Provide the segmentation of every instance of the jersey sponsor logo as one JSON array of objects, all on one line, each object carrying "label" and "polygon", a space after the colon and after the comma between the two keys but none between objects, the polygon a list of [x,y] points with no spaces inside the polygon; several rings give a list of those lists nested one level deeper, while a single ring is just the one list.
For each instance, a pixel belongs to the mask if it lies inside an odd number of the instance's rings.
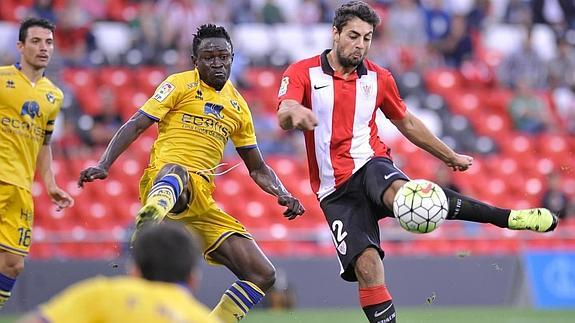
[{"label": "jersey sponsor logo", "polygon": [[175,86],[169,82],[164,82],[158,89],[154,95],[153,98],[159,102],[163,102],[175,88]]},{"label": "jersey sponsor logo", "polygon": [[281,83],[278,94],[278,96],[282,96],[286,94],[287,92],[287,88],[289,84],[289,77],[285,76],[287,77],[282,78]]},{"label": "jersey sponsor logo", "polygon": [[199,82],[197,81],[189,83],[188,82],[187,87],[188,89],[192,89],[198,86],[199,84]]},{"label": "jersey sponsor logo", "polygon": [[224,116],[221,113],[224,107],[224,106],[208,102],[206,102],[204,106],[204,114],[207,115],[212,115],[217,118],[222,120]]},{"label": "jersey sponsor logo", "polygon": [[317,90],[324,88],[329,86],[330,85],[325,85],[317,86],[319,85],[314,85],[314,89]]},{"label": "jersey sponsor logo", "polygon": [[15,88],[15,84],[13,80],[7,80],[6,83],[6,88],[10,88],[14,89]]},{"label": "jersey sponsor logo", "polygon": [[231,134],[231,129],[223,123],[210,117],[205,117],[189,114],[184,113],[181,120],[182,122],[182,128],[198,132],[218,139],[224,141],[222,142],[227,142]]},{"label": "jersey sponsor logo", "polygon": [[38,103],[34,101],[26,101],[22,106],[20,115],[23,116],[29,115],[32,119],[41,116],[40,107]]},{"label": "jersey sponsor logo", "polygon": [[52,92],[48,92],[46,95],[46,100],[47,98],[48,102],[54,104],[56,99]]}]

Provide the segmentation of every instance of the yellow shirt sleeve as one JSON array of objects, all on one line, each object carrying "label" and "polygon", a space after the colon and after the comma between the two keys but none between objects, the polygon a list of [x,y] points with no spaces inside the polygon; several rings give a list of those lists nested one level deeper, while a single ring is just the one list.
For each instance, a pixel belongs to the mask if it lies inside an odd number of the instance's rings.
[{"label": "yellow shirt sleeve", "polygon": [[231,135],[231,139],[237,149],[238,148],[253,146],[257,145],[255,130],[252,118],[251,113],[247,104],[244,99],[238,100],[242,112],[241,115],[240,124],[237,130]]},{"label": "yellow shirt sleeve", "polygon": [[98,299],[105,295],[106,286],[101,278],[94,278],[73,285],[43,305],[39,307],[38,312],[40,316],[49,322],[54,323],[78,323],[99,322],[101,312],[98,306]]},{"label": "yellow shirt sleeve", "polygon": [[163,119],[168,112],[175,107],[183,90],[175,75],[171,75],[159,85],[152,97],[148,99],[139,110],[157,122]]}]

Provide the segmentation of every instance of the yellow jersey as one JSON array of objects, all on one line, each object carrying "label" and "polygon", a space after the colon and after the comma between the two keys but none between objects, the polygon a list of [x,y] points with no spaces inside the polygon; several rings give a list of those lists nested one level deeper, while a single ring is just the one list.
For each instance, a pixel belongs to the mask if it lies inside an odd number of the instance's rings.
[{"label": "yellow jersey", "polygon": [[175,284],[160,282],[154,282],[134,277],[123,276],[114,278],[98,277],[83,281],[72,286],[45,304],[40,306],[38,310],[38,315],[48,322],[57,323],[119,323],[129,323],[133,322],[146,323],[217,323],[216,319],[208,317],[210,312],[207,307],[198,302],[186,288]]},{"label": "yellow jersey", "polygon": [[158,122],[158,136],[152,148],[150,160],[150,166],[159,168],[168,163],[176,163],[186,167],[190,171],[194,171],[212,169],[221,161],[226,143],[231,139],[236,148],[245,148],[256,145],[256,137],[250,110],[244,99],[229,81],[224,86],[221,91],[217,91],[200,80],[198,71],[195,69],[185,72],[171,75],[157,88],[153,96],[140,108],[140,112]]},{"label": "yellow jersey", "polygon": [[17,65],[0,67],[0,181],[21,187],[30,191],[35,172],[37,156],[43,144],[45,136],[53,132],[55,120],[59,112],[63,98],[63,92],[44,76],[34,84],[20,71]]}]

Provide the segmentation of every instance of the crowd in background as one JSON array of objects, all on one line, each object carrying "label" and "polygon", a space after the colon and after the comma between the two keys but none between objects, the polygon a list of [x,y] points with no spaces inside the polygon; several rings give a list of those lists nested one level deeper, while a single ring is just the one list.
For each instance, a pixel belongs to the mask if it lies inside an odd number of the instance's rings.
[{"label": "crowd in background", "polygon": [[[505,88],[513,93],[507,107],[514,129],[527,134],[556,133],[575,136],[575,2],[560,0],[509,0],[503,1],[475,0],[373,0],[368,2],[376,8],[382,18],[373,40],[369,58],[393,72],[402,91],[407,88],[399,78],[403,75],[424,75],[427,70],[441,68],[454,69],[480,86],[488,89]],[[97,96],[100,107],[96,115],[88,115],[74,92],[60,77],[62,71],[68,68],[97,68],[109,66],[135,67],[140,66],[163,66],[167,74],[190,69],[191,41],[197,27],[207,22],[227,26],[235,42],[234,31],[243,26],[259,26],[298,25],[304,28],[320,24],[331,24],[334,10],[342,1],[330,0],[119,0],[96,1],[88,0],[31,0],[23,2],[4,0],[0,19],[16,21],[26,16],[44,17],[56,23],[56,54],[47,72],[66,93],[65,116],[56,137],[56,145],[68,153],[81,153],[104,147],[126,118],[119,111],[118,93],[110,86],[103,85],[91,96]],[[277,125],[274,109],[256,97],[249,100],[253,113],[260,147],[265,154],[285,154],[301,156],[301,136],[281,131]],[[280,71],[294,59],[273,50],[256,57],[241,50],[239,45],[235,52],[232,80],[241,91],[248,91],[253,85],[245,73],[250,69],[265,67]],[[98,42],[94,25],[104,21],[122,23],[129,32],[130,38],[125,40],[117,56],[107,55]],[[0,49],[0,65],[13,64],[18,55],[13,46]],[[545,198],[563,206],[564,195],[551,194]],[[28,3],[11,14],[6,11],[10,3]],[[416,90],[428,96],[424,86],[420,85]],[[550,184],[560,180],[552,177]],[[509,47],[507,41],[518,45]]]}]

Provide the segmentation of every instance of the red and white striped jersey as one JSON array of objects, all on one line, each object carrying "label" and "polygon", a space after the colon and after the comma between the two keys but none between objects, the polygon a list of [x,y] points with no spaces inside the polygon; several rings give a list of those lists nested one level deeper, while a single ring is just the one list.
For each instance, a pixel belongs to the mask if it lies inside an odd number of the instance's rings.
[{"label": "red and white striped jersey", "polygon": [[379,138],[375,119],[377,108],[389,119],[400,120],[406,115],[406,107],[399,95],[395,81],[389,71],[366,59],[359,65],[354,73],[345,79],[332,69],[327,59],[328,49],[320,55],[294,63],[284,72],[278,95],[279,100],[292,99],[313,110],[318,120],[318,126],[312,131],[304,132],[307,154],[311,187],[320,200],[333,192],[374,156],[390,156],[389,149]]}]

